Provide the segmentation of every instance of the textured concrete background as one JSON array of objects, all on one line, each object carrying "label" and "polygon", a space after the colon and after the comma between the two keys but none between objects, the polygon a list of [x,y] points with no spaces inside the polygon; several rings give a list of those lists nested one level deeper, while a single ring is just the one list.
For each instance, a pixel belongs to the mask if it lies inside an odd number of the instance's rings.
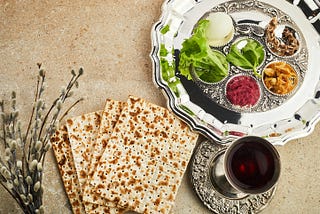
[{"label": "textured concrete background", "polygon": [[[129,94],[137,95],[159,105],[165,106],[166,100],[153,84],[151,77],[152,68],[149,53],[151,49],[150,32],[152,24],[158,20],[161,10],[162,0],[111,0],[107,1],[99,0],[85,1],[73,0],[69,1],[57,0],[45,0],[41,1],[27,0],[0,0],[0,98],[8,97],[13,89],[17,92],[18,102],[23,118],[26,119],[30,111],[34,92],[37,72],[37,63],[42,63],[47,72],[47,84],[49,88],[46,93],[48,101],[56,97],[61,87],[66,84],[70,76],[70,69],[77,69],[81,66],[85,69],[85,74],[80,81],[80,89],[76,90],[75,97],[84,97],[85,101],[78,105],[76,109],[70,112],[70,117],[102,109],[106,98],[125,101]],[[320,174],[320,141],[320,128],[319,124],[310,136],[290,142],[283,147],[279,147],[282,163],[282,172],[277,191],[271,203],[262,213],[320,213],[320,185],[318,181]],[[52,152],[47,157],[45,169],[45,207],[46,213],[65,214],[71,213],[68,201],[65,194]],[[172,211],[177,214],[196,213],[210,213],[202,204],[194,194],[186,176],[177,196],[176,204]],[[3,189],[0,189],[0,214],[12,214],[21,213],[18,207]]]}]

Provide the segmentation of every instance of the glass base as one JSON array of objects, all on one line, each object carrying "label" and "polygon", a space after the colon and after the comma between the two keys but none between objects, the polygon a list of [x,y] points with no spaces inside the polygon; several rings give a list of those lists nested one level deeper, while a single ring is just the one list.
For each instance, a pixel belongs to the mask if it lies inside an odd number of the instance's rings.
[{"label": "glass base", "polygon": [[225,150],[222,150],[218,153],[217,153],[210,163],[209,168],[210,172],[209,173],[212,185],[214,186],[215,190],[224,196],[224,197],[232,199],[241,199],[247,196],[247,194],[243,193],[240,192],[230,185],[224,173],[224,164],[223,166],[224,154]]},{"label": "glass base", "polygon": [[232,187],[226,179],[223,169],[223,156],[227,148],[227,145],[216,144],[209,141],[201,142],[194,155],[191,164],[191,180],[193,187],[201,201],[212,211],[216,213],[258,213],[268,205],[275,192],[275,187],[264,193],[255,195],[242,193]]}]

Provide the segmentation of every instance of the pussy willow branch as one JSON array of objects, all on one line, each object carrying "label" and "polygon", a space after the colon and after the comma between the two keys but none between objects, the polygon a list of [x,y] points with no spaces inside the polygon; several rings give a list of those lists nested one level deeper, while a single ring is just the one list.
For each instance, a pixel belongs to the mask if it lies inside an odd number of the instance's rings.
[{"label": "pussy willow branch", "polygon": [[[23,177],[25,177],[25,171],[27,163],[26,160],[28,159],[24,158],[26,157],[25,148],[27,140],[28,135],[32,124],[33,118],[35,111],[35,105],[33,105],[30,118],[28,124],[28,126],[25,135],[23,139],[24,147],[23,152],[22,163],[22,167]],[[38,95],[39,86],[40,82],[39,77],[37,79],[36,90],[34,98],[34,103],[36,103]],[[29,160],[29,156],[30,156],[28,152],[28,158]],[[39,68],[40,70],[40,65]],[[30,152],[30,147],[29,150]]]},{"label": "pussy willow branch", "polygon": [[[19,205],[21,208],[22,209],[24,209],[23,205],[21,204],[23,204],[20,198],[21,197],[17,197],[17,194],[12,193],[4,184],[2,181],[0,183],[1,185],[12,197]],[[5,180],[2,175],[0,175],[1,179],[4,179]]]},{"label": "pussy willow branch", "polygon": [[[71,95],[71,90],[74,86],[78,86],[78,79],[83,73],[82,67],[77,74],[72,70],[72,77],[65,88],[60,93],[57,99],[55,99],[48,111],[42,116],[46,108],[44,100],[42,100],[45,82],[45,73],[39,64],[39,75],[37,79],[34,102],[26,130],[25,135],[22,134],[20,123],[18,119],[18,112],[16,109],[16,95],[14,92],[11,97],[11,108],[9,113],[5,113],[4,101],[0,101],[0,111],[1,115],[0,122],[2,122],[0,128],[3,136],[0,136],[0,141],[5,151],[5,160],[0,155],[0,183],[4,188],[17,202],[23,211],[28,214],[40,213],[44,212],[42,199],[43,195],[42,178],[43,180],[43,169],[45,161],[45,157],[51,146],[49,141],[51,136],[57,127],[58,118],[63,104]],[[63,117],[69,112],[69,110],[83,99],[79,99],[68,108]]]},{"label": "pussy willow branch", "polygon": [[[77,85],[77,81],[79,78],[83,73],[83,69],[81,67],[78,74],[74,74],[76,73],[72,70],[72,77],[69,82],[67,86],[62,92],[59,98],[55,100],[50,109],[48,112],[48,113],[52,111],[54,106],[59,102],[57,101],[61,101],[61,104],[63,104],[67,98],[67,97],[71,96],[70,93],[70,92],[74,85],[78,86]],[[53,130],[51,130],[51,133],[47,132],[43,140],[45,141],[43,142],[48,142],[49,139],[53,132]],[[50,125],[54,125],[58,117],[58,115],[56,115],[56,117],[52,121]],[[46,123],[47,117],[46,115],[44,123],[45,121]],[[78,102],[79,101],[75,102],[78,103]],[[61,110],[59,109],[58,109],[59,111]]]},{"label": "pussy willow branch", "polygon": [[83,98],[81,98],[79,99],[70,106],[60,118],[59,120],[61,121],[62,120],[66,117],[64,116],[68,116],[67,115],[71,109],[75,106],[80,102],[83,101]]}]

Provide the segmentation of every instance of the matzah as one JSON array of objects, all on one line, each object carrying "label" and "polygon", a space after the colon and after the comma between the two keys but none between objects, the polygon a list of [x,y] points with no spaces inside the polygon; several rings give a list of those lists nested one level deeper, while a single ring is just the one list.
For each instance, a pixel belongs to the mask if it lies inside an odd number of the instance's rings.
[{"label": "matzah", "polygon": [[74,214],[85,214],[85,209],[82,202],[81,190],[79,184],[78,177],[77,177],[72,155],[66,125],[57,130],[51,139],[52,147],[56,158],[59,171],[68,197]]},{"label": "matzah", "polygon": [[98,162],[104,151],[113,129],[120,115],[123,106],[123,102],[115,101],[108,99],[106,103],[104,111],[102,115],[99,134],[92,148],[92,153],[88,176],[88,180],[85,188],[83,200],[89,202],[93,203],[113,207],[117,206],[113,203],[108,201],[96,194],[94,190],[94,186],[91,185],[89,181],[93,174],[97,166]]},{"label": "matzah", "polygon": [[169,213],[175,199],[180,184],[193,150],[195,146],[198,135],[191,132],[187,125],[178,119],[166,109],[147,102],[142,99],[130,96],[124,108],[109,140],[105,151],[100,159],[99,164],[90,185],[96,186],[96,192],[109,201],[113,201],[118,207],[122,207],[140,213]]},{"label": "matzah", "polygon": [[86,114],[73,118],[67,119],[67,127],[72,153],[77,174],[82,192],[84,192],[84,186],[86,182],[88,174],[89,169],[90,159],[92,148],[92,146],[96,139],[99,130],[102,112],[101,111],[97,112],[94,112]]},{"label": "matzah", "polygon": [[[79,182],[83,196],[85,191],[86,183],[88,177],[93,170],[90,165],[90,161],[94,165],[101,156],[106,143],[104,139],[97,141],[101,131],[101,133],[110,132],[119,116],[120,106],[120,102],[114,101],[107,99],[104,112],[95,112],[81,115],[67,120],[67,127],[76,170],[79,180]],[[102,199],[98,200],[93,200],[84,202],[86,213],[110,213],[114,214],[121,213],[121,209],[113,208],[115,207],[114,203],[108,203]],[[104,118],[104,126],[100,129],[101,118]],[[91,203],[99,204],[98,206]]]},{"label": "matzah", "polygon": [[74,164],[67,129],[65,125],[58,130],[56,132],[51,139],[52,147],[55,155],[62,180],[74,214],[117,214],[122,213],[122,210],[120,209],[111,208],[92,203],[84,202],[83,199],[79,182]]}]

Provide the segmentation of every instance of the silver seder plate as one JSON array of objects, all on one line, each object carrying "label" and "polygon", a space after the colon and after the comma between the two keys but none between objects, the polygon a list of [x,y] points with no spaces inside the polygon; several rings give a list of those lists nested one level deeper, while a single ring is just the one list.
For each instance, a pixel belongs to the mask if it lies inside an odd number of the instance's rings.
[{"label": "silver seder plate", "polygon": [[[153,72],[155,84],[163,91],[168,101],[169,108],[177,115],[185,121],[195,130],[203,134],[213,141],[222,144],[232,141],[240,136],[249,135],[254,135],[266,138],[275,145],[283,145],[290,140],[304,136],[310,133],[320,118],[320,83],[319,79],[320,71],[317,59],[320,55],[320,37],[299,9],[285,1],[272,0],[266,1],[244,0],[235,1],[207,0],[198,1],[194,0],[173,0],[164,2],[160,21],[153,26],[152,37],[153,48],[151,54],[154,72]],[[249,73],[234,66],[230,66],[229,74],[227,78],[217,84],[210,85],[199,81],[188,80],[180,75],[177,69],[174,76],[163,79],[161,61],[165,60],[169,66],[178,67],[180,49],[184,40],[190,37],[197,22],[211,12],[217,11],[227,12],[235,22],[235,35],[233,40],[243,37],[253,38],[265,46],[265,60],[259,68],[260,72],[269,63],[275,61],[284,61],[291,65],[297,72],[299,81],[295,91],[289,95],[281,96],[270,93],[264,86],[262,80],[257,80],[261,93],[258,103],[251,108],[239,108],[229,103],[225,96],[225,86],[227,81],[234,76]],[[275,16],[281,24],[294,29],[299,36],[300,47],[298,53],[290,57],[280,57],[272,53],[266,46],[264,26]],[[227,53],[233,41],[224,46],[217,49],[223,53]],[[166,57],[159,56],[163,48],[170,51]]]}]

